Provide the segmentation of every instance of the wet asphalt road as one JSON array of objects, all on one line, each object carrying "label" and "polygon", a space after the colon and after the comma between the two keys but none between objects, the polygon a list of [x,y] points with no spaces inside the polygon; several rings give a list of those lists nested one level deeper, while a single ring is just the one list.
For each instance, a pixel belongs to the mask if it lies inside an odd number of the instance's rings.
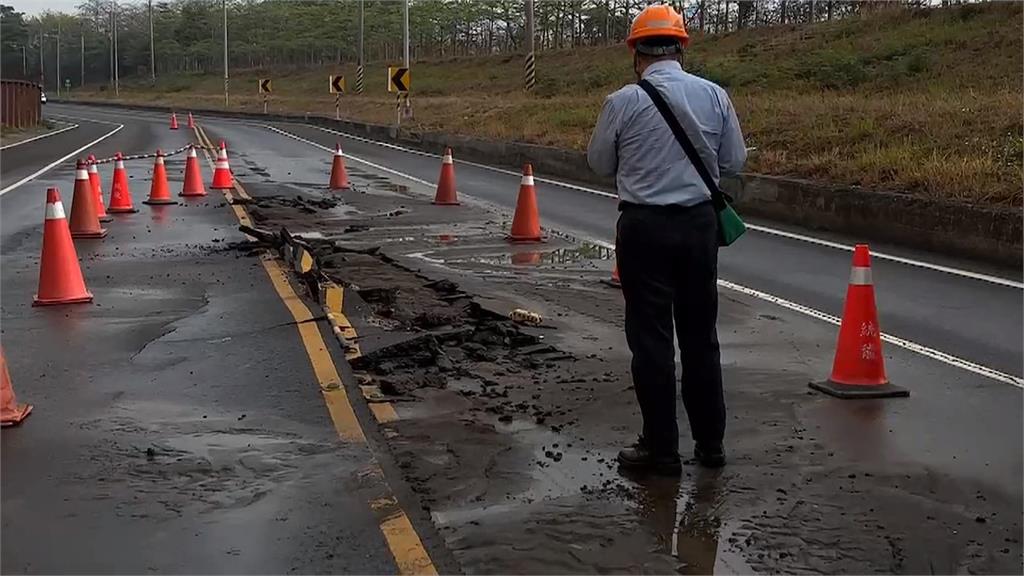
[{"label": "wet asphalt road", "polygon": [[[356,477],[367,459],[364,449],[338,444],[291,320],[256,261],[210,248],[241,239],[230,212],[215,193],[198,203],[155,211],[144,205],[149,161],[129,165],[138,214],[117,218],[107,239],[93,248],[78,242],[88,286],[96,295],[96,305],[42,310],[29,307],[36,281],[43,194],[47,185],[60,185],[66,208],[70,208],[73,177],[67,162],[1,197],[3,341],[18,394],[38,407],[26,426],[3,434],[3,571],[190,572],[392,572],[396,570]],[[891,404],[880,422],[897,430],[896,440],[878,458],[919,462],[970,483],[982,482],[1019,499],[1021,472],[1021,390],[890,346],[890,376],[914,392],[914,404]],[[1021,374],[1021,293],[1018,289],[877,260],[874,264],[884,330],[1017,376]],[[840,314],[849,266],[849,253],[754,233],[740,245],[723,252],[722,277],[833,314]],[[51,105],[47,112],[76,116],[80,129],[3,152],[3,187],[123,124],[124,128],[91,150],[98,156],[179,148],[188,133],[167,131],[163,115]],[[329,166],[323,152],[255,125],[212,119],[203,123],[214,140],[223,137],[240,154],[235,173],[287,193],[322,181]],[[541,183],[538,187],[544,224],[610,242],[615,205],[604,198]],[[436,179],[437,159],[344,139],[347,153],[429,181]],[[505,207],[513,204],[519,177],[459,164],[459,190]],[[825,413],[805,415],[832,424],[834,439],[856,452],[856,422]],[[338,137],[311,127],[280,124],[280,128],[330,147]],[[172,193],[180,186],[181,156],[169,163]],[[60,555],[51,553],[53,541],[65,542]],[[110,168],[101,170],[107,193]]]},{"label": "wet asphalt road", "polygon": [[[35,404],[35,411],[22,426],[2,432],[2,569],[3,573],[78,572],[121,573],[165,572],[174,573],[390,573],[397,570],[370,504],[380,485],[364,478],[370,458],[366,446],[339,442],[292,319],[268,280],[259,260],[220,247],[244,238],[219,192],[178,206],[145,207],[151,160],[127,163],[137,214],[116,216],[106,240],[76,242],[88,288],[95,294],[95,304],[32,309],[37,279],[45,189],[57,185],[70,214],[74,169],[68,161],[0,197],[2,236],[2,340],[18,399]],[[124,123],[124,128],[88,151],[100,157],[179,148],[191,136],[188,131],[169,132],[163,122],[84,114],[81,132],[74,130],[3,152],[3,182],[30,173]],[[173,195],[180,190],[184,158],[180,155],[167,161]],[[102,168],[105,196],[109,196],[110,164]],[[64,111],[52,104],[47,113]]]}]

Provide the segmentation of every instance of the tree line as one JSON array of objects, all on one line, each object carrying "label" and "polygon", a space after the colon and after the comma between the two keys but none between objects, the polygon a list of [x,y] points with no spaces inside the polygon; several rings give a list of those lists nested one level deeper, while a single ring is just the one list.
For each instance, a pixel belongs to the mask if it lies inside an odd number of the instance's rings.
[{"label": "tree line", "polygon": [[[365,62],[401,62],[403,49],[402,2],[394,0],[165,0],[155,2],[135,0],[83,0],[75,13],[48,12],[29,18],[11,6],[0,5],[0,74],[7,78],[43,79],[50,90],[59,79],[70,79],[73,85],[113,81],[115,65],[112,49],[116,38],[118,75],[122,78],[149,77],[153,63],[155,75],[180,72],[219,72],[223,65],[223,25],[225,8],[228,22],[229,67],[236,68],[325,65],[358,61],[359,18],[362,7],[364,58]],[[522,52],[525,44],[525,0],[410,0],[410,50],[412,59]],[[884,5],[919,8],[957,0],[895,0],[888,2],[832,0],[670,0],[685,15],[688,27],[696,33],[721,34],[743,28],[795,24],[842,18]],[[537,51],[619,43],[626,37],[632,19],[650,0],[535,0],[535,44]],[[154,50],[150,51],[150,23]],[[58,45],[60,66],[57,70]]]}]

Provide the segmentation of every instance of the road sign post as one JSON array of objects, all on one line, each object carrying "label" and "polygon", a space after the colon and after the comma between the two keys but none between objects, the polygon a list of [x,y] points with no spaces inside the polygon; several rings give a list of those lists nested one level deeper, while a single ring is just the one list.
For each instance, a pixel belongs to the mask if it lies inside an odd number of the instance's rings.
[{"label": "road sign post", "polygon": [[409,68],[406,66],[401,67],[388,67],[388,91],[397,93],[396,120],[396,130],[400,127],[402,118],[408,119],[412,117],[412,113],[411,102],[409,98],[409,93],[411,86],[411,77]]},{"label": "road sign post", "polygon": [[341,95],[345,93],[346,88],[345,77],[342,75],[331,75],[329,78],[329,92],[335,95],[335,111],[336,120],[340,120],[340,107]]},{"label": "road sign post", "polygon": [[269,96],[272,92],[272,81],[268,78],[258,79],[258,93],[263,95],[263,113],[267,115],[269,104]]}]

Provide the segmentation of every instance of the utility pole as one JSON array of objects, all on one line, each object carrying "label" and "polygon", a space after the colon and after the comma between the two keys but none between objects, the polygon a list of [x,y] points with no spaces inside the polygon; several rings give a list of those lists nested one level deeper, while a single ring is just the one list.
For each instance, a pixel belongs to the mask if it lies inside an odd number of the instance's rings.
[{"label": "utility pole", "polygon": [[358,46],[358,62],[356,76],[356,93],[361,95],[363,91],[364,73],[364,0],[359,0],[359,23]]},{"label": "utility pole", "polygon": [[113,7],[111,6],[109,17],[109,21],[110,27],[108,40],[109,44],[109,53],[110,57],[109,70],[109,85],[112,89],[114,82],[114,55],[113,32]]},{"label": "utility pole", "polygon": [[41,27],[40,26],[39,39],[39,47],[40,69],[40,84],[44,92],[45,90],[45,81],[44,58],[44,35]]},{"label": "utility pole", "polygon": [[228,30],[227,11],[226,0],[222,0],[223,22],[223,61],[224,99],[225,107],[229,107],[229,82],[228,59]]},{"label": "utility pole", "polygon": [[404,44],[404,67],[409,69],[410,63],[409,16],[409,0],[403,0],[403,22]]},{"label": "utility pole", "polygon": [[84,87],[85,67],[85,32],[84,27],[81,32],[80,61],[80,87]]},{"label": "utility pole", "polygon": [[524,64],[524,74],[525,90],[529,92],[533,90],[536,84],[535,69],[535,41],[534,18],[534,0],[525,0],[526,18],[526,36],[525,41],[527,53]]},{"label": "utility pole", "polygon": [[153,7],[152,0],[149,0],[148,6],[149,18],[150,48],[151,81],[151,84],[155,85],[155,64],[154,37],[153,14]]},{"label": "utility pole", "polygon": [[27,57],[26,46],[22,43],[21,47],[23,58],[23,78],[27,79]]},{"label": "utility pole", "polygon": [[119,96],[119,60],[117,40],[117,33],[118,29],[117,24],[117,4],[116,0],[112,3],[113,37],[114,65],[113,68],[115,96]]},{"label": "utility pole", "polygon": [[62,74],[60,60],[60,45],[61,27],[59,19],[57,24],[56,47],[56,93],[59,99],[61,92],[61,78]]}]

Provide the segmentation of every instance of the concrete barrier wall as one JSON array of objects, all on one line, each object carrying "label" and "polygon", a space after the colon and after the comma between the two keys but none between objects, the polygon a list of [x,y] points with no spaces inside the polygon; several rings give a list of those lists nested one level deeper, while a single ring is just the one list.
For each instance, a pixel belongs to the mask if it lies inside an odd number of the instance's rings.
[{"label": "concrete barrier wall", "polygon": [[25,128],[37,125],[41,120],[41,87],[37,84],[20,80],[0,80],[0,122],[4,127]]},{"label": "concrete barrier wall", "polygon": [[[904,194],[819,184],[800,180],[745,173],[741,178],[727,180],[722,187],[736,199],[736,208],[742,215],[755,216],[808,228],[843,233],[867,241],[882,241],[954,256],[961,256],[1018,268],[1022,266],[1024,231],[1021,208],[981,206],[927,199]],[[269,121],[300,121],[376,140],[392,142],[423,151],[441,154],[445,146],[452,146],[457,158],[516,169],[526,162],[532,162],[536,174],[558,178],[582,184],[613,185],[612,181],[597,176],[589,169],[583,152],[516,142],[502,142],[442,133],[402,131],[396,135],[393,127],[341,120],[315,115],[283,115],[214,110],[192,110],[196,113]],[[122,104],[110,102],[87,102],[91,104],[168,111],[169,107]]]}]

